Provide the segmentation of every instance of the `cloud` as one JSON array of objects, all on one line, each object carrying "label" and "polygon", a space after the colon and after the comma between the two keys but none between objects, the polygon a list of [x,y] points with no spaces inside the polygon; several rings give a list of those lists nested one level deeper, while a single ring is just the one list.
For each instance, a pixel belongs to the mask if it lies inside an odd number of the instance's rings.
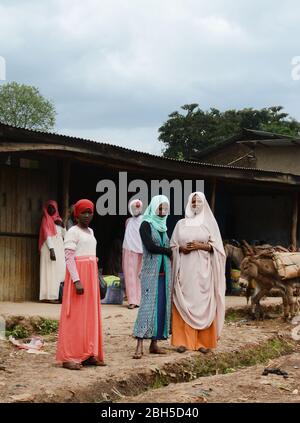
[{"label": "cloud", "polygon": [[[160,155],[162,150],[162,143],[158,142],[157,139],[158,135],[156,127],[142,127],[126,128],[124,131],[124,128],[105,127],[101,127],[101,129],[93,128],[95,129],[76,129],[76,136],[100,142],[107,143],[139,151],[147,152],[156,155]],[[74,136],[74,128],[66,128],[61,132],[65,135]]]},{"label": "cloud", "polygon": [[84,1],[30,0],[25,2],[3,0],[0,6],[0,55],[6,59],[6,79],[38,86],[43,94],[54,101],[58,112],[57,131],[81,136],[94,134],[98,137],[147,151],[160,151],[161,145],[157,140],[157,130],[170,113],[187,102],[198,102],[202,108],[217,107],[222,109],[246,107],[261,107],[282,103],[291,115],[300,119],[297,101],[300,91],[300,82],[291,80],[291,58],[300,54],[298,43],[300,32],[298,21],[300,6],[296,0],[288,0],[284,3],[278,0],[253,1],[217,0],[202,2],[195,0],[150,0],[146,2],[135,0],[88,0]]}]

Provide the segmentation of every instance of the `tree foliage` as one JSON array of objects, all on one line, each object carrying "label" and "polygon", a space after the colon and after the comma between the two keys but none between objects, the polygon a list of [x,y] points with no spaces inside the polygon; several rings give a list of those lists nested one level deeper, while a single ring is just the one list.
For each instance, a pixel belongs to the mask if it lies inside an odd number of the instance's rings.
[{"label": "tree foliage", "polygon": [[45,131],[51,130],[55,124],[56,111],[52,102],[44,98],[36,87],[15,83],[17,82],[12,82],[0,86],[0,122],[3,123],[14,126],[27,129],[33,129]]},{"label": "tree foliage", "polygon": [[222,112],[217,109],[213,108],[207,111],[200,109],[198,104],[195,103],[182,106],[181,108],[184,112],[175,111],[169,115],[169,119],[159,128],[159,139],[164,145],[164,156],[169,157],[183,159],[191,159],[191,157],[207,147],[225,139],[237,133],[243,128],[267,131],[282,134],[298,137],[300,133],[300,123],[282,111],[283,106],[276,106],[260,109],[247,108],[240,110],[233,109]]}]

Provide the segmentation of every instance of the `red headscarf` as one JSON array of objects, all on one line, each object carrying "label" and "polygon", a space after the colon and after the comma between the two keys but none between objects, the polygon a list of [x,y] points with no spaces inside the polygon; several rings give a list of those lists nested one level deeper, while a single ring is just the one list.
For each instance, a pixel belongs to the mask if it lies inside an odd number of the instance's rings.
[{"label": "red headscarf", "polygon": [[83,200],[79,200],[74,206],[74,216],[77,220],[78,219],[80,212],[81,214],[84,210],[89,209],[94,213],[94,203],[87,199],[81,199]]},{"label": "red headscarf", "polygon": [[[55,227],[55,223],[54,222],[58,220],[62,221],[62,220],[59,214],[58,209],[57,202],[53,200],[49,200],[44,204],[43,209],[43,216],[40,228],[39,239],[39,249],[40,251],[42,247],[48,236],[55,236],[57,232]],[[51,217],[48,213],[48,206],[51,205],[55,208],[55,212]]]}]

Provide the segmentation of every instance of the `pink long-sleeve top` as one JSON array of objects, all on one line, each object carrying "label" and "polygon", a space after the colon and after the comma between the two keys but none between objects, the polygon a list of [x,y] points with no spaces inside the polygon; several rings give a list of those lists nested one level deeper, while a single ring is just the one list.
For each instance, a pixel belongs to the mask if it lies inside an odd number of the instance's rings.
[{"label": "pink long-sleeve top", "polygon": [[66,265],[71,277],[73,282],[80,280],[77,269],[75,258],[85,256],[96,256],[96,245],[97,243],[91,228],[82,229],[77,225],[72,227],[68,230],[64,241],[65,253]]}]

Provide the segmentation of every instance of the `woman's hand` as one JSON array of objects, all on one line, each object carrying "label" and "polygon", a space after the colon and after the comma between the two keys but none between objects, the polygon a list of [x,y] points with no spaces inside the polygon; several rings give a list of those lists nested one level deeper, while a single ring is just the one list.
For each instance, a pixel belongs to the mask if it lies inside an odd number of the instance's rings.
[{"label": "woman's hand", "polygon": [[190,252],[195,250],[199,249],[197,245],[198,243],[194,241],[190,242],[187,243],[185,248]]},{"label": "woman's hand", "polygon": [[179,248],[179,252],[185,254],[189,254],[191,250],[190,250],[185,247],[180,246]]},{"label": "woman's hand", "polygon": [[192,241],[192,242],[187,243],[186,248],[190,251],[200,250],[207,251],[212,251],[212,247],[210,244],[196,241]]},{"label": "woman's hand", "polygon": [[74,283],[76,289],[76,293],[79,295],[85,294],[84,293],[84,289],[80,281],[80,280],[76,281]]},{"label": "woman's hand", "polygon": [[170,248],[168,248],[166,252],[167,258],[168,256],[170,260],[172,257],[172,249]]},{"label": "woman's hand", "polygon": [[51,248],[50,251],[50,260],[52,261],[56,261],[56,257],[55,252],[53,248]]}]

